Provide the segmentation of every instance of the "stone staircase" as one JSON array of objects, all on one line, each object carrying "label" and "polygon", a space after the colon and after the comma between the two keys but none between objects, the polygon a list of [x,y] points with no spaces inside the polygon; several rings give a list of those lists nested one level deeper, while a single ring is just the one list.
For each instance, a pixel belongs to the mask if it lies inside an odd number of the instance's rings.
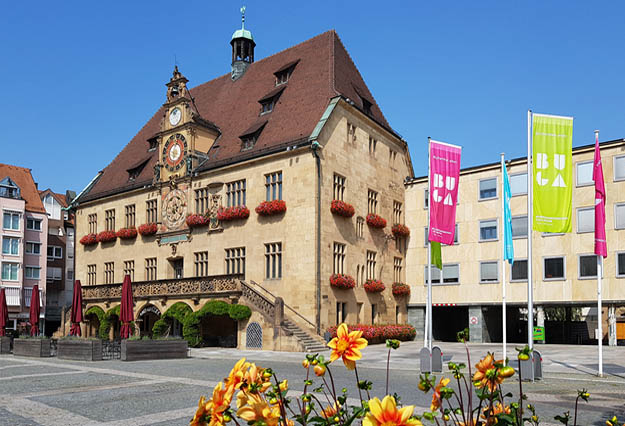
[{"label": "stone staircase", "polygon": [[323,352],[329,350],[325,341],[319,336],[305,331],[292,321],[285,318],[281,325],[284,330],[295,336],[303,347],[305,352]]}]

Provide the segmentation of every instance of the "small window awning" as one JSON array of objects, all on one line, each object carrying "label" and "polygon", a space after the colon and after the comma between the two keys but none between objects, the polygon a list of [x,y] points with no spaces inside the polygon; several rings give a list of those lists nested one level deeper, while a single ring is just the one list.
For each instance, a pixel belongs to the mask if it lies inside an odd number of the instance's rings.
[{"label": "small window awning", "polygon": [[279,96],[281,93],[286,87],[286,85],[282,85],[275,88],[258,100],[258,102],[262,104],[263,103],[270,100],[275,97]]},{"label": "small window awning", "polygon": [[152,155],[149,156],[144,158],[139,161],[134,163],[129,167],[125,170],[130,173],[139,169],[143,168],[148,161],[149,161],[152,156]]},{"label": "small window awning", "polygon": [[244,138],[260,131],[265,126],[268,121],[269,120],[265,119],[263,120],[259,120],[254,123],[243,132],[239,137],[240,138]]},{"label": "small window awning", "polygon": [[296,59],[296,60],[289,62],[284,65],[274,72],[274,75],[276,75],[290,68],[294,68],[294,67],[300,60],[301,59]]}]

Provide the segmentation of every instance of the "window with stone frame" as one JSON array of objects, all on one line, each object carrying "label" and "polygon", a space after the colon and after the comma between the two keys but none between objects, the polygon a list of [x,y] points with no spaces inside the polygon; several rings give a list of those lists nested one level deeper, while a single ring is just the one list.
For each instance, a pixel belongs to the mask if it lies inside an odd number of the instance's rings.
[{"label": "window with stone frame", "polygon": [[114,281],[114,262],[105,262],[104,265],[104,272],[105,284],[112,284]]},{"label": "window with stone frame", "polygon": [[397,201],[393,201],[393,218],[394,224],[402,224],[402,203]]},{"label": "window with stone frame", "polygon": [[123,274],[124,272],[124,277],[128,275],[129,276],[130,276],[131,281],[134,281],[134,274],[135,264],[134,260],[126,260],[128,261],[124,261],[124,269]]},{"label": "window with stone frame", "polygon": [[337,308],[336,315],[336,325],[338,325],[347,321],[347,303],[345,302],[337,302],[336,304]]},{"label": "window with stone frame", "polygon": [[375,157],[377,146],[377,140],[371,136],[369,136],[369,154],[373,157]]},{"label": "window with stone frame", "polygon": [[230,182],[226,184],[226,189],[227,207],[246,206],[246,179],[242,179],[236,181]]},{"label": "window with stone frame", "polygon": [[377,214],[378,204],[378,192],[374,191],[375,190],[368,189],[368,214]]},{"label": "window with stone frame", "polygon": [[96,234],[97,232],[97,214],[93,213],[95,214],[89,214],[88,217],[88,221],[89,233]]},{"label": "window with stone frame", "polygon": [[364,229],[365,219],[362,217],[358,217],[357,220],[357,224],[356,233],[358,238],[363,239],[364,237]]},{"label": "window with stone frame", "polygon": [[200,214],[205,214],[208,210],[210,205],[209,201],[210,194],[207,188],[201,188],[195,190],[195,213]]},{"label": "window with stone frame", "polygon": [[403,270],[402,263],[402,258],[398,257],[394,257],[394,282],[402,282],[402,268]]},{"label": "window with stone frame", "polygon": [[156,280],[157,278],[157,258],[146,258],[145,261],[145,280],[147,281]]},{"label": "window with stone frame", "polygon": [[265,243],[265,254],[266,268],[265,279],[278,279],[282,278],[282,242],[276,242],[274,243]]},{"label": "window with stone frame", "polygon": [[371,324],[377,324],[378,320],[378,308],[377,304],[373,303],[372,305],[371,303]]},{"label": "window with stone frame", "polygon": [[151,200],[147,200],[146,203],[146,223],[157,223],[158,221],[158,206],[156,198]]},{"label": "window with stone frame", "polygon": [[394,168],[395,166],[396,161],[397,157],[397,152],[391,149],[389,149],[389,167]]},{"label": "window with stone frame", "polygon": [[235,248],[231,248],[225,249],[225,256],[226,274],[245,274],[246,258],[246,247],[237,247]]},{"label": "window with stone frame", "polygon": [[115,231],[115,209],[105,210],[105,230],[108,231]]},{"label": "window with stone frame", "polygon": [[87,284],[90,285],[95,285],[96,283],[96,265],[94,264],[90,264],[92,265],[87,265]]},{"label": "window with stone frame", "polygon": [[344,274],[345,255],[346,249],[346,244],[334,242],[333,255],[333,274]]},{"label": "window with stone frame", "polygon": [[282,200],[282,172],[278,171],[265,175],[266,197],[266,201]]},{"label": "window with stone frame", "polygon": [[333,183],[333,200],[339,200],[344,201],[344,195],[346,182],[346,178],[334,172]]},{"label": "window with stone frame", "polygon": [[349,122],[347,122],[347,143],[352,143],[356,142],[357,138],[356,137],[356,126]]},{"label": "window with stone frame", "polygon": [[208,251],[202,251],[200,252],[195,252],[194,255],[195,277],[199,277],[208,276]]},{"label": "window with stone frame", "polygon": [[125,208],[125,227],[128,228],[134,228],[135,226],[135,204],[130,204],[132,205],[126,205]]},{"label": "window with stone frame", "polygon": [[366,254],[366,279],[369,280],[375,280],[376,278],[376,259],[377,253],[374,251],[370,251],[368,250]]}]

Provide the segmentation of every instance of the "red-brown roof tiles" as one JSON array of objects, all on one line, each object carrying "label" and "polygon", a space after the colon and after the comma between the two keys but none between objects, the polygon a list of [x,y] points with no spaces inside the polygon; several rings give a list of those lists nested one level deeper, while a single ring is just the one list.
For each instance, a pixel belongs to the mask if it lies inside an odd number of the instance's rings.
[{"label": "red-brown roof tiles", "polygon": [[0,181],[8,176],[20,189],[20,195],[25,201],[25,210],[27,211],[39,213],[46,213],[42,203],[35,183],[32,176],[30,169],[0,163]]},{"label": "red-brown roof tiles", "polygon": [[[354,87],[372,104],[370,113],[373,119],[386,128],[391,129],[335,31],[328,31],[307,41],[251,64],[243,76],[234,81],[227,74],[191,89],[199,114],[219,127],[222,135],[208,153],[209,159],[201,168],[207,169],[234,162],[244,157],[259,155],[273,148],[304,139],[310,135],[324,112],[331,98],[340,95],[352,99],[357,107],[363,108],[362,102]],[[88,193],[83,195],[82,200],[93,199],[147,184],[152,180],[158,156],[152,151],[150,160],[134,182],[129,182],[127,169],[148,155],[148,140],[161,130],[164,113],[162,107],[104,170],[102,175]],[[297,63],[273,111],[259,119],[260,107],[259,100],[276,89],[274,72]],[[253,148],[241,154],[241,136],[263,120],[267,120]]]}]

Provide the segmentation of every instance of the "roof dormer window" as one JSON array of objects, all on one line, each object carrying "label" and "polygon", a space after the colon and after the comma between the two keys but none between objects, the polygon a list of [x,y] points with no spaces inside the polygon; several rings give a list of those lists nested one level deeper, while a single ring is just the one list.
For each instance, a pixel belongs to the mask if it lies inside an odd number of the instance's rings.
[{"label": "roof dormer window", "polygon": [[0,197],[9,198],[20,199],[20,188],[8,177],[0,181]]},{"label": "roof dormer window", "polygon": [[131,182],[135,181],[139,176],[143,170],[149,159],[150,158],[146,158],[135,164],[129,168],[127,170],[129,176],[128,180]]},{"label": "roof dormer window", "polygon": [[371,111],[372,103],[363,97],[361,97],[361,99],[363,106],[363,112],[368,115],[371,115]]},{"label": "roof dormer window", "polygon": [[263,114],[268,113],[272,111],[275,104],[275,99],[273,98],[270,99],[261,103],[261,114]]},{"label": "roof dormer window", "polygon": [[276,78],[275,85],[278,86],[287,83],[290,78],[295,67],[300,59],[293,61],[286,64],[277,70],[274,74]]},{"label": "roof dormer window", "polygon": [[261,98],[258,102],[261,104],[261,110],[260,115],[266,114],[272,112],[281,94],[285,88],[285,86],[281,86],[274,89]]},{"label": "roof dormer window", "polygon": [[157,137],[153,137],[153,138],[148,139],[149,147],[148,152],[156,150],[158,146],[158,139]]},{"label": "roof dormer window", "polygon": [[241,147],[241,151],[247,151],[252,149],[255,145],[263,129],[267,122],[266,118],[265,120],[258,121],[248,128],[240,137],[242,142]]}]

